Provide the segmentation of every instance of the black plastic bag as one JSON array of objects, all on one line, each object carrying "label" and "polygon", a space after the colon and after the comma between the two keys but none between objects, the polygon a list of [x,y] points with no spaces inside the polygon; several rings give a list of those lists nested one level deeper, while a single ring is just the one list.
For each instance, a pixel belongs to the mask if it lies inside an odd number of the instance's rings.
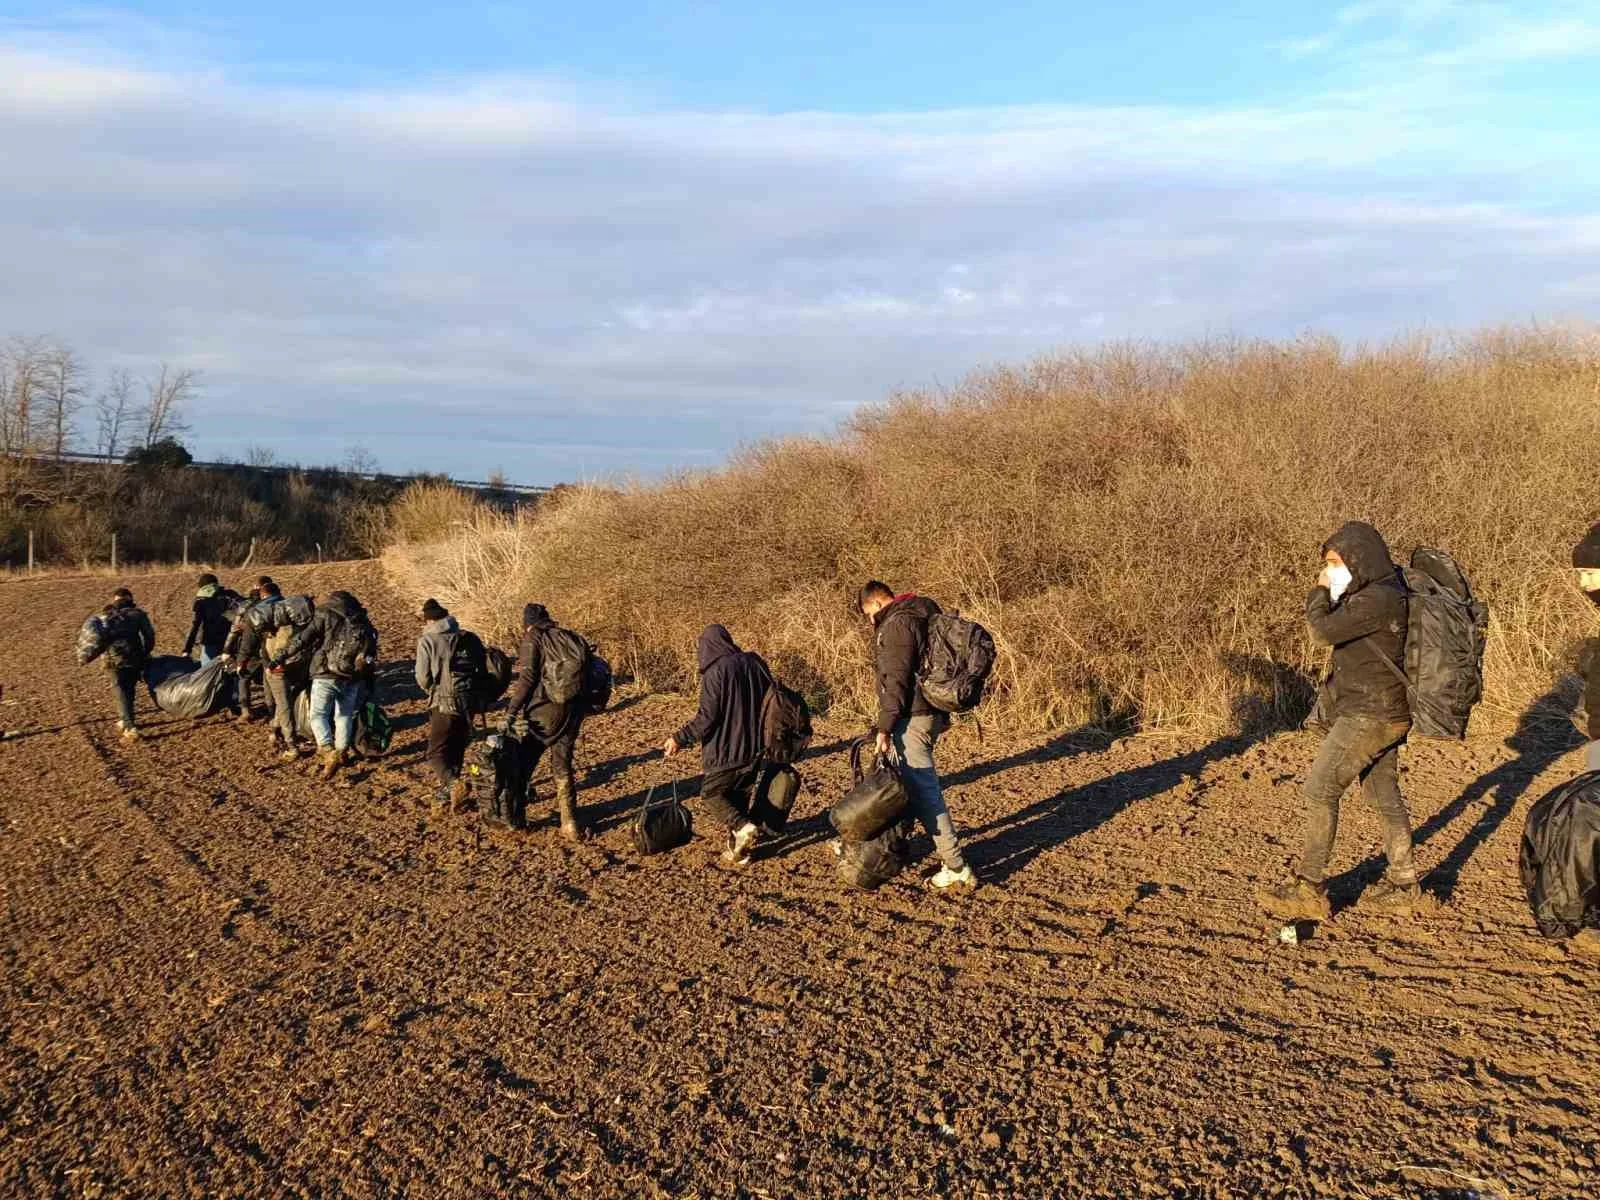
[{"label": "black plastic bag", "polygon": [[144,680],[153,698],[159,706],[160,702],[156,694],[158,689],[170,680],[199,671],[199,663],[190,657],[179,655],[158,655],[151,658],[144,667]]},{"label": "black plastic bag", "polygon": [[874,837],[860,842],[842,841],[837,844],[837,872],[842,882],[853,890],[872,891],[900,874],[910,862],[909,848],[901,824],[895,823]]},{"label": "black plastic bag", "polygon": [[785,763],[771,763],[766,766],[756,792],[750,819],[771,834],[780,834],[788,822],[790,813],[802,787],[802,781],[794,767]]},{"label": "black plastic bag", "polygon": [[1526,820],[1519,859],[1520,875],[1537,926],[1546,938],[1566,938],[1585,928],[1600,928],[1600,772],[1588,772],[1549,793],[1532,806]]},{"label": "black plastic bag", "polygon": [[206,666],[170,674],[162,681],[151,685],[151,694],[158,707],[173,715],[195,719],[210,715],[232,705],[236,680],[228,671],[228,665],[220,660],[214,660]]},{"label": "black plastic bag", "polygon": [[80,629],[75,648],[75,657],[78,665],[86,665],[98,658],[105,650],[107,643],[105,623],[101,615],[97,613],[88,617]]},{"label": "black plastic bag", "polygon": [[650,789],[634,822],[633,835],[636,848],[644,855],[660,854],[686,844],[692,837],[692,815],[678,798],[676,779],[671,786],[670,798],[654,800],[655,788]]},{"label": "black plastic bag", "polygon": [[875,756],[872,771],[864,772],[861,761],[867,742],[859,739],[851,749],[852,788],[829,812],[830,821],[846,842],[864,842],[875,837],[903,815],[909,805],[909,798],[898,769],[893,761],[882,756]]}]

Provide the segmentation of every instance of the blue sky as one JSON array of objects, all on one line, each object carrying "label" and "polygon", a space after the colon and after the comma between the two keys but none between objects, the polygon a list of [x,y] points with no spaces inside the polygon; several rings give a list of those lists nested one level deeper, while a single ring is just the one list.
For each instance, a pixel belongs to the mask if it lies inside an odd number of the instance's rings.
[{"label": "blue sky", "polygon": [[337,5],[286,2],[231,10],[180,2],[82,9],[0,2],[0,160],[14,165],[0,204],[0,335],[49,333],[73,343],[99,371],[171,361],[199,369],[205,384],[191,440],[208,457],[265,445],[287,459],[334,462],[359,445],[389,467],[550,481],[712,464],[738,442],[772,433],[819,430],[895,388],[951,384],[971,369],[1107,339],[1293,335],[1310,328],[1356,339],[1525,319],[1592,319],[1600,300],[1600,228],[1593,148],[1600,10],[1564,0],[1511,4],[1442,0],[1207,6],[1140,0],[1114,5],[827,4]]}]

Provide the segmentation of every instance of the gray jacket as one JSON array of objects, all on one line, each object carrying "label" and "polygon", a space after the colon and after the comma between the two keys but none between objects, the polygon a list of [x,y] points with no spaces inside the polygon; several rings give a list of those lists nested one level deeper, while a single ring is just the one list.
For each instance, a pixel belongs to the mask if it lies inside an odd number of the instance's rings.
[{"label": "gray jacket", "polygon": [[454,647],[454,636],[460,629],[454,616],[447,616],[426,625],[417,644],[414,676],[418,687],[428,696],[430,708],[443,713],[457,714],[460,709],[450,683],[449,663]]}]

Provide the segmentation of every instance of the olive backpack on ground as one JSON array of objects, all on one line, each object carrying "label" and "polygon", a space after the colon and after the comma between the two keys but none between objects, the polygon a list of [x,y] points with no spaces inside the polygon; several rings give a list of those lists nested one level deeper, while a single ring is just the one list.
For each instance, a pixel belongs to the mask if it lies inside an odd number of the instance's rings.
[{"label": "olive backpack on ground", "polygon": [[657,788],[650,788],[633,823],[633,837],[635,846],[642,855],[652,855],[662,853],[686,844],[692,837],[692,816],[678,797],[677,784],[675,779],[671,785],[670,795],[658,800],[654,798]]},{"label": "olive backpack on ground", "polygon": [[793,766],[785,763],[767,763],[757,788],[751,811],[751,820],[773,835],[780,834],[786,825],[802,786],[801,778]]},{"label": "olive backpack on ground", "polygon": [[830,822],[846,842],[863,842],[875,837],[903,815],[909,805],[909,798],[899,771],[892,761],[882,756],[875,756],[871,771],[863,770],[862,757],[868,743],[859,739],[851,748],[852,788],[829,811]]},{"label": "olive backpack on ground", "polygon": [[513,811],[513,782],[515,745],[509,737],[493,734],[473,745],[467,759],[466,772],[470,790],[480,814],[490,819],[507,820]]}]

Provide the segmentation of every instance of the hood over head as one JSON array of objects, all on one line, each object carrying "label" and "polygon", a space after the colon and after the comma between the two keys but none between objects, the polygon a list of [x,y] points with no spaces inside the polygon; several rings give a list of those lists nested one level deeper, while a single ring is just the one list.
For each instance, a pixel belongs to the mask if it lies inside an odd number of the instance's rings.
[{"label": "hood over head", "polygon": [[720,624],[712,624],[707,626],[698,639],[697,650],[698,669],[702,673],[708,670],[714,663],[731,654],[737,654],[742,652],[725,627]]},{"label": "hood over head", "polygon": [[1324,543],[1323,549],[1336,551],[1352,574],[1352,582],[1348,591],[1352,592],[1366,585],[1393,577],[1395,569],[1388,546],[1379,532],[1372,525],[1358,521],[1352,521],[1345,524]]}]

